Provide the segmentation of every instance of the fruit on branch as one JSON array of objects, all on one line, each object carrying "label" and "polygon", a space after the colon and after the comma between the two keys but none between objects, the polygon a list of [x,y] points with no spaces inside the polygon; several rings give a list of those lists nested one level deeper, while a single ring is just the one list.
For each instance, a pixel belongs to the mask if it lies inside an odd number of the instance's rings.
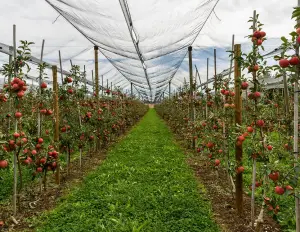
[{"label": "fruit on branch", "polygon": [[291,190],[289,191],[293,190],[293,187],[289,185],[288,184],[285,188],[287,189],[285,190]]},{"label": "fruit on branch", "polygon": [[267,149],[270,151],[274,148],[270,145],[267,145]]},{"label": "fruit on branch", "polygon": [[262,41],[263,42],[261,39],[257,39],[259,40],[256,40],[256,45],[258,45],[258,46],[262,45]]},{"label": "fruit on branch", "polygon": [[219,166],[220,165],[220,161],[221,160],[217,159],[215,161],[215,166]]},{"label": "fruit on branch", "polygon": [[16,118],[21,118],[22,117],[22,113],[20,112],[16,112],[15,115]]},{"label": "fruit on branch", "polygon": [[210,142],[208,142],[206,146],[208,146],[206,147],[210,149],[214,147],[214,143]]},{"label": "fruit on branch", "polygon": [[47,88],[47,84],[44,82],[40,84],[42,85],[40,86],[42,89],[46,89]]},{"label": "fruit on branch", "polygon": [[24,95],[24,91],[22,90],[18,92],[17,95],[18,98],[22,98]]},{"label": "fruit on branch", "polygon": [[299,58],[297,56],[293,56],[289,61],[289,64],[292,65],[298,65],[299,63]]},{"label": "fruit on branch", "polygon": [[258,39],[262,37],[262,35],[260,31],[256,31],[253,33],[253,37],[257,38]]},{"label": "fruit on branch", "polygon": [[39,167],[35,170],[39,173],[41,173],[43,171],[42,167]]},{"label": "fruit on branch", "polygon": [[268,175],[271,180],[276,181],[279,179],[279,172],[272,172]]},{"label": "fruit on branch", "polygon": [[254,98],[257,99],[261,97],[261,96],[260,92],[254,92],[253,95]]},{"label": "fruit on branch", "polygon": [[43,139],[44,138],[38,138],[38,144],[42,144],[44,142]]},{"label": "fruit on branch", "polygon": [[279,195],[283,195],[285,191],[285,189],[283,187],[277,186],[275,188],[275,193]]},{"label": "fruit on branch", "polygon": [[260,31],[260,33],[261,37],[265,37],[266,36],[266,32],[262,31]]},{"label": "fruit on branch", "polygon": [[37,155],[37,151],[36,150],[32,150],[31,153],[33,155]]},{"label": "fruit on branch", "polygon": [[70,88],[66,91],[70,94],[74,94],[72,93],[74,92],[72,88]]},{"label": "fruit on branch", "polygon": [[0,169],[3,169],[8,167],[8,161],[6,160],[0,160]]},{"label": "fruit on branch", "polygon": [[67,80],[67,83],[72,83],[72,81],[73,81],[71,77],[69,77],[65,80]]},{"label": "fruit on branch", "polygon": [[241,89],[246,90],[248,88],[249,84],[246,82],[242,82],[241,87]]},{"label": "fruit on branch", "polygon": [[243,166],[239,166],[236,170],[237,173],[243,173],[245,169]]},{"label": "fruit on branch", "polygon": [[264,124],[264,120],[259,119],[258,121],[257,119],[256,125],[259,127],[263,127],[265,123]]},{"label": "fruit on branch", "polygon": [[14,138],[19,138],[20,136],[20,134],[16,132],[13,134]]},{"label": "fruit on branch", "polygon": [[280,67],[285,68],[287,68],[288,67],[290,63],[289,64],[289,60],[285,59],[281,59],[279,62]]},{"label": "fruit on branch", "polygon": [[253,127],[249,126],[247,128],[247,132],[252,133],[254,131]]}]

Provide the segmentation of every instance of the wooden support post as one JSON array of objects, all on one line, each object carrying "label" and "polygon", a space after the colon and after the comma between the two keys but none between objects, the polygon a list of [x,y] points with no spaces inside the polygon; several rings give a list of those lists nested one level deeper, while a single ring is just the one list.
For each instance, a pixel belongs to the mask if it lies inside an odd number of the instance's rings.
[{"label": "wooden support post", "polygon": [[104,94],[104,87],[103,78],[104,78],[102,74],[102,98]]},{"label": "wooden support post", "polygon": [[98,61],[98,46],[94,46],[95,62],[95,89],[96,93],[95,93],[97,100],[99,97],[99,76]]},{"label": "wooden support post", "polygon": [[214,49],[214,82],[215,96],[215,101],[216,103],[217,93],[217,74],[216,59],[216,49]]},{"label": "wooden support post", "polygon": [[[86,95],[87,89],[87,85],[86,72],[86,67],[84,64],[84,91]],[[84,95],[84,97],[85,97],[85,96]]]},{"label": "wooden support post", "polygon": [[59,49],[59,60],[61,75],[61,82],[63,85],[63,77],[62,64],[61,53]]},{"label": "wooden support post", "polygon": [[206,91],[206,107],[205,105],[206,109],[205,107],[206,111],[206,119],[208,119],[208,105],[207,104],[209,99],[208,98],[208,87],[209,73],[209,58],[207,58],[207,76],[206,89],[207,93]]},{"label": "wooden support post", "polygon": [[171,80],[169,83],[169,98],[171,98]]},{"label": "wooden support post", "polygon": [[[299,155],[299,137],[298,139],[299,133],[299,114],[298,116],[299,108],[299,83],[300,69],[300,65],[298,65],[297,69],[295,85],[294,86],[294,140],[293,149],[295,160],[295,167],[297,166]],[[300,232],[300,199],[297,197],[295,197],[296,225],[296,232]],[[296,54],[299,56],[299,43],[297,42]],[[298,7],[300,7],[300,0],[297,1]],[[297,22],[299,26],[300,24],[300,20],[298,20]],[[298,192],[297,191],[296,195],[300,193]],[[296,178],[299,178],[298,174]]]},{"label": "wooden support post", "polygon": [[92,69],[92,81],[93,93],[93,97],[95,93],[95,85],[94,82],[95,84],[94,79],[94,73]]},{"label": "wooden support post", "polygon": [[[17,156],[15,152],[14,157],[14,159],[13,164],[14,162],[13,169],[14,175],[13,192],[13,215],[16,216],[17,210],[17,184],[18,180],[17,173]],[[14,62],[16,62],[17,53],[16,40],[16,25],[13,25],[13,46]],[[14,73],[15,78],[17,75],[17,69],[15,64]],[[15,132],[17,132],[17,118],[15,121]]]},{"label": "wooden support post", "polygon": [[[39,92],[39,96],[40,100],[42,99],[41,94],[42,94],[41,83],[42,85],[42,80],[43,70],[40,70],[39,77],[39,89],[38,87]],[[41,114],[39,109],[38,111],[38,123],[37,127],[38,131],[38,135],[36,136],[40,137],[41,135]],[[44,46],[45,40],[42,41],[41,55],[40,62],[42,66],[43,58]]]},{"label": "wooden support post", "polygon": [[[237,43],[234,47],[234,52],[235,62],[234,67],[235,89],[235,124],[241,125],[242,123],[242,99],[240,86],[239,81],[241,77],[241,68],[238,59],[241,55],[241,45]],[[243,177],[242,173],[236,173],[236,203],[237,211],[238,215],[241,215],[243,210]],[[236,144],[235,150],[236,162],[236,166],[238,167],[242,165],[242,145],[237,143]]]},{"label": "wooden support post", "polygon": [[133,83],[131,81],[131,97],[133,97]]},{"label": "wooden support post", "polygon": [[[58,90],[58,85],[57,70],[57,66],[52,66],[53,84],[53,99],[54,117],[54,138],[55,148],[58,152],[59,146],[58,147],[59,140],[59,106],[58,99],[59,101]],[[56,180],[56,184],[60,185],[60,165],[57,160],[56,176],[55,174]]]},{"label": "wooden support post", "polygon": [[[193,123],[195,119],[194,116],[194,96],[193,79],[193,74],[192,57],[192,46],[190,46],[188,47],[189,59],[189,73],[190,79],[189,77],[190,87],[190,118]],[[196,145],[196,142],[193,135],[192,142],[192,148],[194,149]]]}]

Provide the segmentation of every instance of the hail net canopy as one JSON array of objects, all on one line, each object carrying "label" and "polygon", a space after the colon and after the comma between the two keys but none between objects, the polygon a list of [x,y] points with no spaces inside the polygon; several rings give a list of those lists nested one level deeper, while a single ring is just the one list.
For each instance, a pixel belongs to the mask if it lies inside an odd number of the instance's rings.
[{"label": "hail net canopy", "polygon": [[45,0],[94,45],[99,46],[99,50],[111,63],[128,82],[132,83],[138,92],[149,100],[156,100],[167,88],[168,84],[172,79],[180,66],[188,51],[188,47],[192,45],[218,2],[218,0],[200,0],[196,1],[168,0],[149,0],[145,1],[131,0],[113,0],[109,1],[105,0]]}]

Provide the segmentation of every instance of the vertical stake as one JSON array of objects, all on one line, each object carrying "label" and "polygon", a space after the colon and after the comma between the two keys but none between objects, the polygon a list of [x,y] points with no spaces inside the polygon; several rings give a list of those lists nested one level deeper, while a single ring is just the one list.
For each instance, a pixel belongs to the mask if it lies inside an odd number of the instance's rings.
[{"label": "vertical stake", "polygon": [[99,97],[99,77],[98,62],[98,46],[94,46],[95,62],[95,89],[96,93],[95,93],[97,100]]},{"label": "vertical stake", "polygon": [[[54,135],[55,149],[57,150],[59,149],[58,145],[59,139],[59,113],[58,94],[58,85],[57,70],[57,66],[52,66],[53,84],[53,98],[54,118],[55,122],[54,127]],[[56,180],[56,184],[60,185],[60,165],[57,160],[57,165],[55,178]]]},{"label": "vertical stake", "polygon": [[[241,77],[241,68],[239,63],[237,59],[241,56],[241,45],[237,43],[234,47],[234,53],[235,61],[234,68],[235,90],[235,124],[241,125],[242,123],[242,102],[241,91],[239,81]],[[241,215],[243,210],[243,177],[242,173],[236,173],[236,203],[237,211],[238,215]],[[242,163],[242,144],[237,144],[236,142],[235,151],[236,163],[237,167],[241,165]]]}]

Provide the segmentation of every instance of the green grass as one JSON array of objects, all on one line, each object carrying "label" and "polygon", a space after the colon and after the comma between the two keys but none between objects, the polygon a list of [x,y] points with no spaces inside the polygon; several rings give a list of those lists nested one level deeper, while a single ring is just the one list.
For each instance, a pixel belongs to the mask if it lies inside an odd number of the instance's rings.
[{"label": "green grass", "polygon": [[137,126],[118,144],[109,152],[108,157],[102,165],[95,171],[86,177],[83,184],[72,191],[53,211],[49,212],[34,220],[37,232],[52,231],[85,232],[89,231],[130,232],[144,231],[163,232],[167,231],[178,232],[215,232],[220,230],[211,218],[211,208],[209,202],[201,198],[199,194],[199,188],[192,171],[186,163],[184,154],[175,142],[171,133],[164,123],[158,117],[155,110],[151,109]]}]

